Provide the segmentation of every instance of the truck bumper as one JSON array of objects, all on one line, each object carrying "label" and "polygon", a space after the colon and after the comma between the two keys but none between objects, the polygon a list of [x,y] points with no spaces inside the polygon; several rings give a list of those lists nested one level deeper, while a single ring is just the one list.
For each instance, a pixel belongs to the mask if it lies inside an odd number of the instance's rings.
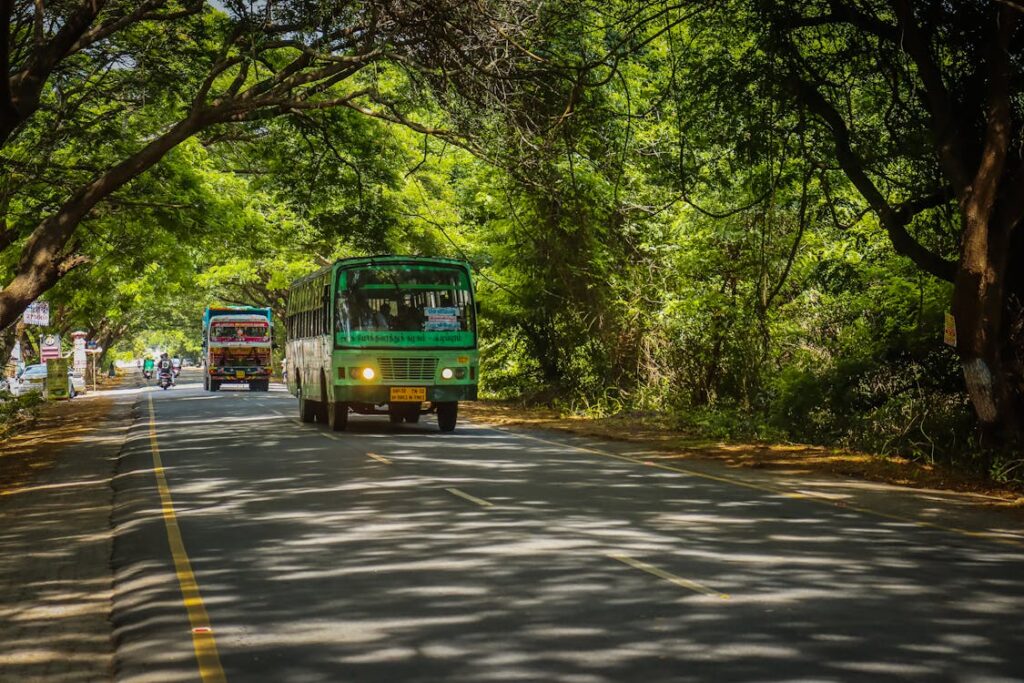
[{"label": "truck bumper", "polygon": [[243,383],[253,380],[260,380],[269,379],[271,372],[270,368],[252,367],[215,367],[209,369],[209,377],[214,380],[224,383],[230,383],[234,382]]}]

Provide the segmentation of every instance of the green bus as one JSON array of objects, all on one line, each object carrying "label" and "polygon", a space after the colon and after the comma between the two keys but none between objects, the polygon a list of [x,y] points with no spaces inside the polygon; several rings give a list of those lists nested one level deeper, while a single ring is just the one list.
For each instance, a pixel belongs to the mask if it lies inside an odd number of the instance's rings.
[{"label": "green bus", "polygon": [[286,317],[287,342],[285,367],[289,392],[298,397],[300,418],[303,422],[324,421],[334,432],[346,429],[349,411],[362,414],[387,414],[392,422],[417,422],[423,413],[436,412],[439,430],[450,433],[456,426],[459,400],[476,400],[478,379],[476,308],[469,264],[455,259],[387,255],[343,259],[293,283],[290,289]]}]

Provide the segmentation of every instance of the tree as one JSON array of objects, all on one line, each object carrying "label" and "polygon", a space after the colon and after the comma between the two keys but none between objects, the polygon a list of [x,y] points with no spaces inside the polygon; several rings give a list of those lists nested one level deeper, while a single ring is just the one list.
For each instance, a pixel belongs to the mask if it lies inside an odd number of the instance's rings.
[{"label": "tree", "polygon": [[[753,36],[747,73],[760,70],[762,88],[811,117],[820,141],[831,148],[830,157],[818,160],[844,175],[876,215],[896,251],[933,276],[953,283],[952,308],[957,330],[957,346],[969,395],[985,435],[1019,433],[1024,385],[1020,354],[1024,281],[1010,265],[1024,263],[1024,161],[1016,151],[1022,143],[1024,81],[1019,67],[1024,56],[1024,8],[1014,1],[976,0],[954,3],[943,2],[810,0],[795,4],[760,2],[732,4],[733,17],[746,17],[748,35]],[[943,213],[951,208],[959,218],[955,232],[947,233]]]},{"label": "tree", "polygon": [[129,140],[107,147],[105,157],[85,166],[84,177],[41,211],[38,223],[10,222],[7,210],[0,226],[0,249],[19,251],[12,273],[0,293],[0,331],[11,325],[30,302],[88,259],[80,250],[79,228],[94,212],[184,141],[198,134],[224,138],[223,126],[344,106],[371,116],[413,124],[379,95],[372,74],[353,86],[354,77],[373,64],[392,62],[408,68],[437,68],[457,64],[464,69],[474,57],[492,61],[489,40],[505,44],[512,40],[507,33],[475,30],[475,13],[456,0],[417,3],[347,0],[281,0],[255,4],[236,0],[227,1],[228,15],[196,1],[152,0],[143,3],[91,0],[50,5],[7,2],[0,7],[8,20],[0,45],[9,75],[0,94],[0,139],[5,153],[23,137],[46,134],[32,128],[41,114],[48,114],[47,124],[81,133],[101,120],[115,120]]}]

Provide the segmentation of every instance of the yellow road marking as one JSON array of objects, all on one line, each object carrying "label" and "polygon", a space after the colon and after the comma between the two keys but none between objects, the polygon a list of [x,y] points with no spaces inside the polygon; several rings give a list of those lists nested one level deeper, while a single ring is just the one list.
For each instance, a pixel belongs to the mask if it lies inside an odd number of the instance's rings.
[{"label": "yellow road marking", "polygon": [[474,503],[483,507],[490,507],[494,505],[491,502],[471,495],[456,488],[445,488],[444,490],[454,495]]},{"label": "yellow road marking", "polygon": [[988,532],[973,531],[958,527],[949,526],[916,518],[882,512],[843,501],[836,501],[832,497],[811,492],[796,492],[766,485],[758,484],[731,477],[715,475],[686,468],[648,461],[596,449],[548,440],[528,434],[499,428],[497,430],[542,443],[563,448],[567,448],[627,462],[751,489],[797,499],[802,499],[881,518],[915,525],[921,527],[977,538],[1017,547],[1024,547],[1024,540],[1016,538],[1009,538]]},{"label": "yellow road marking", "polygon": [[154,406],[151,393],[148,397],[150,443],[155,477],[160,496],[167,535],[184,606],[190,622],[192,639],[201,678],[204,683],[223,683],[227,680],[223,671],[211,626],[183,541],[176,517],[170,491],[161,460],[157,436]]},{"label": "yellow road marking", "polygon": [[391,465],[392,461],[389,459],[376,453],[368,452],[367,456],[386,465]]},{"label": "yellow road marking", "polygon": [[731,599],[728,594],[718,592],[694,581],[683,578],[637,559],[622,554],[609,554],[608,557],[632,567],[668,581],[680,587],[708,596],[724,600]]}]

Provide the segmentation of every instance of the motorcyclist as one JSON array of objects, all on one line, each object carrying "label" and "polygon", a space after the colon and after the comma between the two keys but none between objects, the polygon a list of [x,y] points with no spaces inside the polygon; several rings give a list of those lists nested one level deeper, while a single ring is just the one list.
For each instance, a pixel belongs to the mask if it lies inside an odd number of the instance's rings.
[{"label": "motorcyclist", "polygon": [[171,385],[175,385],[175,380],[172,362],[166,352],[161,354],[161,355],[157,365],[158,372],[160,376],[164,375],[165,373],[170,377]]}]

